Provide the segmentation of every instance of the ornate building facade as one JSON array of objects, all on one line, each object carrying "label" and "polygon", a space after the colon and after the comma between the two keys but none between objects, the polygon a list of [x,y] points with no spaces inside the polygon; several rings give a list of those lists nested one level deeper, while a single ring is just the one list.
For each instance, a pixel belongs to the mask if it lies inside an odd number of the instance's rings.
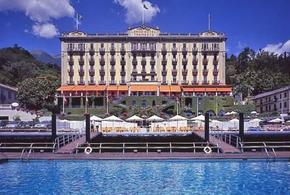
[{"label": "ornate building facade", "polygon": [[196,34],[186,33],[162,33],[159,29],[145,26],[140,26],[133,28],[129,28],[126,33],[108,34],[87,34],[83,32],[71,32],[62,34],[61,39],[61,46],[62,66],[61,78],[62,86],[57,90],[64,94],[68,92],[70,96],[75,94],[103,96],[107,94],[110,96],[131,96],[154,95],[177,96],[231,95],[231,87],[226,85],[225,80],[225,44],[226,38],[224,34],[212,31],[208,31]]}]

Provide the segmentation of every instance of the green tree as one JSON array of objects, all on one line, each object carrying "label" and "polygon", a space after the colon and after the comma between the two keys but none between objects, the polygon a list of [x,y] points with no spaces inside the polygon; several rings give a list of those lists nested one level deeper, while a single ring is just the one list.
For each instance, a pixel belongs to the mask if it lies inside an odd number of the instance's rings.
[{"label": "green tree", "polygon": [[18,87],[17,99],[21,107],[31,110],[36,110],[47,109],[51,111],[57,111],[57,109],[55,105],[54,104],[54,97],[56,89],[59,84],[59,82],[56,77],[50,77],[49,79],[44,77],[39,77],[37,78],[30,78],[26,79],[19,84]]}]

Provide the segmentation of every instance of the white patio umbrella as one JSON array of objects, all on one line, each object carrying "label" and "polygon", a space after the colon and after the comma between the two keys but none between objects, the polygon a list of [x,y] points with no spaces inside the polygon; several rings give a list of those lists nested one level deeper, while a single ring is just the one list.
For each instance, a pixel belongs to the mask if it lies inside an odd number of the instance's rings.
[{"label": "white patio umbrella", "polygon": [[102,121],[103,119],[97,116],[94,115],[90,117],[90,121]]},{"label": "white patio umbrella", "polygon": [[150,121],[152,122],[155,121],[163,121],[164,119],[158,116],[154,115],[150,117],[145,120]]},{"label": "white patio umbrella", "polygon": [[200,115],[198,116],[193,118],[190,120],[200,121],[204,121],[205,120],[205,116],[204,115]]},{"label": "white patio umbrella", "polygon": [[225,116],[227,116],[231,115],[231,112],[227,112],[226,111]]},{"label": "white patio umbrella", "polygon": [[212,120],[210,123],[211,126],[214,127],[218,127],[218,128],[222,127],[222,122],[218,120]]},{"label": "white patio umbrella", "polygon": [[232,124],[233,124],[234,128],[234,129],[238,129],[239,124],[239,120],[235,118],[229,121],[228,122]]},{"label": "white patio umbrella", "polygon": [[179,131],[179,121],[185,121],[183,122],[187,123],[186,120],[187,122],[187,118],[184,117],[179,115],[176,115],[174,116],[168,120],[171,121],[176,121],[177,128]]},{"label": "white patio umbrella", "polygon": [[237,115],[238,113],[234,111],[233,112],[232,110],[231,115]]},{"label": "white patio umbrella", "polygon": [[103,119],[103,121],[111,121],[122,122],[123,120],[119,118],[114,115],[108,117]]},{"label": "white patio umbrella", "polygon": [[256,115],[259,114],[255,111],[252,111],[251,113],[252,115]]},{"label": "white patio umbrella", "polygon": [[283,120],[279,118],[275,118],[277,119],[273,119],[268,122],[272,123],[279,123],[283,122]]},{"label": "white patio umbrella", "polygon": [[115,131],[115,122],[123,122],[123,120],[119,118],[114,115],[113,115],[111,116],[110,116],[102,120],[103,121],[112,122],[113,124],[113,128]]},{"label": "white patio umbrella", "polygon": [[179,115],[176,115],[174,116],[169,119],[171,121],[175,121],[186,120],[188,119],[184,117]]},{"label": "white patio umbrella", "polygon": [[136,121],[143,121],[144,119],[136,115],[134,115],[126,119],[126,121],[133,121],[131,122]]},{"label": "white patio umbrella", "polygon": [[256,119],[253,119],[248,122],[253,123],[259,122],[258,123],[262,121],[262,120],[258,118],[254,118]]}]

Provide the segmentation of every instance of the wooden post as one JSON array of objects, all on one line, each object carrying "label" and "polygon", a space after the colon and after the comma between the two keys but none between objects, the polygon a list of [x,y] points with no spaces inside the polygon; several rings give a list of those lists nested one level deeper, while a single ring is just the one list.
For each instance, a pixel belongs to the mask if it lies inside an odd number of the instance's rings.
[{"label": "wooden post", "polygon": [[53,111],[52,115],[52,119],[51,122],[52,128],[51,126],[52,129],[52,131],[51,138],[53,142],[56,138],[57,137],[56,132],[56,115]]},{"label": "wooden post", "polygon": [[87,113],[85,115],[85,122],[86,136],[86,142],[90,142],[90,127],[91,129],[90,124],[90,115],[91,114]]},{"label": "wooden post", "polygon": [[209,142],[209,113],[205,113],[205,142]]},{"label": "wooden post", "polygon": [[239,113],[239,136],[242,142],[244,139],[244,114],[243,113]]}]

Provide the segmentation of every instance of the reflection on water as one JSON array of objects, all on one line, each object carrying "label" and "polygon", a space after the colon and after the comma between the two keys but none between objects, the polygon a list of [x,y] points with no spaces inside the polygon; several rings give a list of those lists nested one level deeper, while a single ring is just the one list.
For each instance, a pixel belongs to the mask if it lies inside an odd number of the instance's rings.
[{"label": "reflection on water", "polygon": [[28,163],[16,162],[11,162],[0,165],[0,171],[1,175],[0,182],[0,194],[16,194],[20,193],[27,194],[121,194],[242,194],[289,194],[290,190],[290,162],[270,162],[242,161],[224,161],[220,162],[214,161],[206,161],[202,162],[194,161],[127,161],[32,161]]}]

